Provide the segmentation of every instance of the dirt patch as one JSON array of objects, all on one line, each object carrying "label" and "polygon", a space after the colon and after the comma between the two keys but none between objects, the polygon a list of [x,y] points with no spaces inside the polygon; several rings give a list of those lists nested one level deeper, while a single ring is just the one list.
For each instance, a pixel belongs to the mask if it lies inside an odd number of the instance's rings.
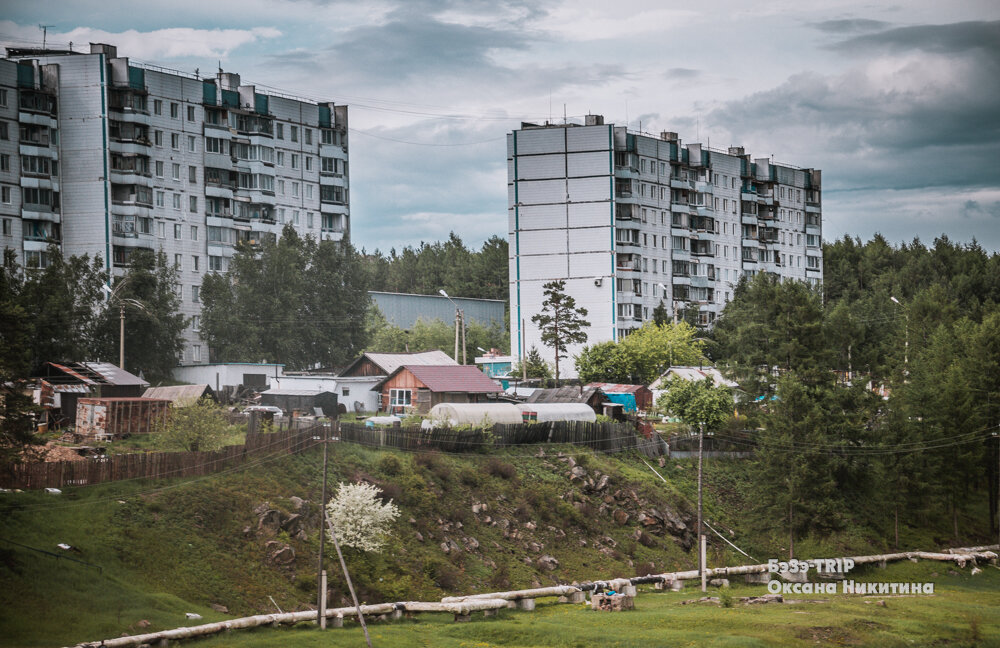
[{"label": "dirt patch", "polygon": [[75,448],[58,445],[52,442],[48,442],[43,451],[44,461],[48,462],[69,461],[84,461],[87,459],[80,455]]},{"label": "dirt patch", "polygon": [[838,627],[827,626],[825,627],[813,627],[802,629],[796,634],[799,639],[811,640],[818,643],[840,645],[860,645],[860,639],[844,628]]},{"label": "dirt patch", "polygon": [[850,627],[856,630],[871,631],[880,631],[891,630],[891,626],[874,621],[862,619],[858,619],[850,623]]}]

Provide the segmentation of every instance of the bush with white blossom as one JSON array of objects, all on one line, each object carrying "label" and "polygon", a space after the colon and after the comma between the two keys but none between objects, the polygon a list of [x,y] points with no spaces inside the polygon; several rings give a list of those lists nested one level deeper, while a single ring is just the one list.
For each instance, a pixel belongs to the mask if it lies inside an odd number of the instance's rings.
[{"label": "bush with white blossom", "polygon": [[383,503],[378,496],[381,492],[380,488],[367,483],[358,483],[350,484],[340,483],[334,496],[327,505],[327,513],[336,531],[338,541],[343,546],[354,547],[363,551],[378,552],[383,546],[391,524],[399,515],[398,507],[390,501]]}]

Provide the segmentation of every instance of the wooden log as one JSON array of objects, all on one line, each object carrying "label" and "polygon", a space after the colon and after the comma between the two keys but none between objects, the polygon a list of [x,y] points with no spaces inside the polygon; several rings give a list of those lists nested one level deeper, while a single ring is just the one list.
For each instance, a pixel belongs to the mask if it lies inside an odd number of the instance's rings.
[{"label": "wooden log", "polygon": [[515,600],[527,598],[557,597],[571,594],[581,589],[577,587],[566,585],[557,586],[514,591],[489,593],[452,597],[445,597],[441,599],[443,603],[448,603],[478,599],[492,599]]}]

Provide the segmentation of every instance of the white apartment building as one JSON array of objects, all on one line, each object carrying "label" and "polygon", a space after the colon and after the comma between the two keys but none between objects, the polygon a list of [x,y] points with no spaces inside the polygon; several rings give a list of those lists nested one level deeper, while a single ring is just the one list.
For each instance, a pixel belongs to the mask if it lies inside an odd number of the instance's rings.
[{"label": "white apartment building", "polygon": [[[541,310],[545,282],[565,280],[567,293],[588,310],[588,344],[619,339],[652,318],[653,310],[661,303],[673,313],[696,309],[699,325],[710,326],[731,297],[739,277],[764,272],[780,277],[817,283],[822,280],[821,215],[821,171],[775,163],[767,158],[753,159],[739,146],[721,152],[698,144],[683,145],[675,132],[664,132],[657,137],[606,123],[600,115],[589,115],[583,124],[524,124],[507,137],[509,250],[512,350],[518,356],[535,345],[549,363],[553,352],[541,344],[539,331],[530,318]],[[566,362],[566,376],[573,376],[572,362]]]},{"label": "white apartment building", "polygon": [[46,266],[48,245],[59,244],[64,255],[99,255],[114,274],[123,273],[135,248],[163,251],[178,269],[183,314],[191,318],[181,364],[208,363],[208,351],[200,337],[200,283],[207,272],[226,271],[237,241],[255,242],[278,236],[286,223],[317,239],[350,240],[347,107],[298,98],[241,84],[239,74],[221,72],[210,78],[132,62],[110,45],[91,44],[89,52],[11,48],[0,62],[0,216],[3,246],[14,250],[23,266]]}]

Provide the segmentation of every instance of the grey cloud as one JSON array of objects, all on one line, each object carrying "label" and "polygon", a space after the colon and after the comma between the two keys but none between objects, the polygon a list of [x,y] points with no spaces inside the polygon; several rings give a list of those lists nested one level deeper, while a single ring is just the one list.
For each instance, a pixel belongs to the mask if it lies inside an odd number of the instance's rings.
[{"label": "grey cloud", "polygon": [[677,67],[675,68],[671,68],[663,73],[663,77],[668,80],[685,80],[695,78],[702,74],[700,70],[688,68]]},{"label": "grey cloud", "polygon": [[961,214],[967,218],[986,216],[994,218],[1000,218],[1000,202],[995,202],[984,205],[975,200],[966,200],[962,207]]},{"label": "grey cloud", "polygon": [[874,34],[862,35],[842,41],[831,46],[835,50],[847,52],[882,50],[898,51],[905,50],[919,50],[937,53],[959,53],[974,50],[984,50],[992,58],[1000,57],[1000,21],[969,21],[942,25],[922,25],[896,28]]},{"label": "grey cloud", "polygon": [[810,24],[810,26],[827,33],[836,34],[853,34],[883,30],[888,27],[890,23],[878,20],[862,19],[835,19]]}]

